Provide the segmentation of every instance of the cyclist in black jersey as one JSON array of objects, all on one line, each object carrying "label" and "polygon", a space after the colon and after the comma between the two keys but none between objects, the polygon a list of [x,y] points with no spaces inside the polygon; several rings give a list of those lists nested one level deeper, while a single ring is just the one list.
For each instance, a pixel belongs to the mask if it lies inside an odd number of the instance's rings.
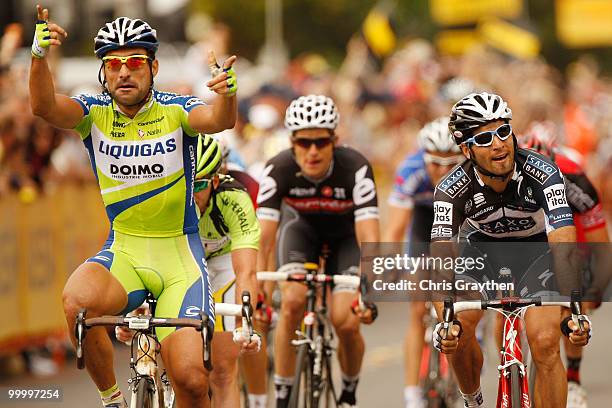
[{"label": "cyclist in black jersey", "polygon": [[[286,111],[285,126],[292,131],[292,148],[282,152],[268,161],[260,184],[257,213],[262,229],[258,266],[258,270],[274,270],[270,260],[278,229],[276,245],[277,262],[280,270],[303,272],[303,262],[318,262],[324,246],[330,251],[326,260],[326,273],[359,274],[360,242],[377,242],[379,238],[377,195],[371,167],[367,160],[354,149],[336,145],[335,129],[339,118],[334,102],[328,96],[310,95],[295,99]],[[333,290],[331,305],[331,321],[338,336],[338,355],[343,377],[343,389],[339,401],[340,407],[356,407],[355,392],[364,351],[364,342],[359,330],[359,322],[372,322],[372,310],[354,315],[349,311],[357,294],[338,285]],[[306,300],[306,289],[303,285],[288,282],[281,285],[282,299],[280,317],[276,331],[275,352],[275,379],[277,407],[286,407],[295,370],[295,354],[290,342],[303,314]]]},{"label": "cyclist in black jersey", "polygon": [[[471,242],[506,242],[511,241],[576,242],[576,234],[571,211],[566,199],[563,177],[558,168],[550,159],[531,151],[518,148],[510,122],[512,114],[506,103],[500,96],[483,92],[468,95],[453,105],[448,128],[468,160],[454,169],[437,185],[434,195],[434,223],[432,229],[432,252],[437,255],[442,248],[434,243],[456,241],[459,237]],[[543,307],[530,309],[526,315],[526,329],[536,368],[547,375],[536,377],[536,402],[539,407],[565,407],[567,386],[563,365],[559,356],[559,308]],[[452,329],[450,339],[442,340],[439,324],[434,332],[434,345],[447,355],[454,370],[467,407],[484,407],[479,381],[483,360],[481,350],[473,332],[483,312],[462,312]],[[496,252],[492,264],[519,260],[521,267],[511,269],[518,272],[529,266],[525,259],[535,259],[542,254],[509,253],[506,246],[497,246],[503,250]],[[515,290],[523,296],[521,284],[529,291],[526,295],[535,295],[551,289],[540,283],[514,276],[519,285]],[[574,323],[569,322],[569,337],[573,344],[586,345],[590,333],[580,333]],[[554,265],[561,265],[558,252],[553,248]],[[561,287],[567,283],[559,281],[559,287],[565,292],[576,287]],[[442,304],[436,304],[438,315],[441,316]],[[473,278],[483,281],[482,275]],[[566,264],[572,263],[567,259],[562,259]]]}]

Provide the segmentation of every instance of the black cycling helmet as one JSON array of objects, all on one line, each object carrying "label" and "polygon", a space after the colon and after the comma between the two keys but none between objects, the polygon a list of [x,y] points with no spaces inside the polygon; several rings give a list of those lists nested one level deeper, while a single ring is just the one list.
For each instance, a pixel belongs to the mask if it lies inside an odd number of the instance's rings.
[{"label": "black cycling helmet", "polygon": [[458,145],[462,143],[471,130],[490,122],[500,119],[507,121],[512,120],[512,113],[506,102],[499,95],[483,92],[481,93],[472,93],[464,97],[455,104],[452,108],[449,123],[449,130]]},{"label": "black cycling helmet", "polygon": [[102,58],[107,52],[121,48],[130,47],[142,47],[155,54],[159,46],[159,42],[156,35],[156,30],[152,28],[149,24],[139,19],[131,19],[127,17],[119,17],[113,21],[105,24],[98,32],[94,40],[94,47],[95,53],[98,58]]}]

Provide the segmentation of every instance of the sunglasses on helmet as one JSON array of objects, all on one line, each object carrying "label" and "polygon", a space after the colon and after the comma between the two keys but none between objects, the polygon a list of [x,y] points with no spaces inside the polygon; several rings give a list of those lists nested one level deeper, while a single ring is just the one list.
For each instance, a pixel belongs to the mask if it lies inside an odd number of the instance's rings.
[{"label": "sunglasses on helmet", "polygon": [[423,158],[425,163],[437,165],[442,166],[453,166],[457,164],[462,163],[465,159],[465,157],[461,155],[457,155],[446,157],[442,157],[438,156],[428,153],[424,153]]},{"label": "sunglasses on helmet", "polygon": [[302,148],[309,149],[314,144],[317,149],[321,149],[326,147],[335,141],[336,137],[335,136],[327,137],[316,138],[310,139],[312,138],[292,138],[291,141],[295,144]]},{"label": "sunglasses on helmet", "polygon": [[102,58],[106,68],[112,71],[119,71],[124,63],[130,70],[136,70],[142,67],[147,64],[147,62],[152,59],[146,55],[141,55],[119,56],[110,55]]},{"label": "sunglasses on helmet", "polygon": [[493,142],[493,138],[496,134],[501,141],[504,141],[509,138],[512,134],[512,126],[509,124],[503,124],[496,129],[491,131],[485,131],[474,135],[463,142],[463,144],[472,144],[481,147],[485,147],[490,146]]}]

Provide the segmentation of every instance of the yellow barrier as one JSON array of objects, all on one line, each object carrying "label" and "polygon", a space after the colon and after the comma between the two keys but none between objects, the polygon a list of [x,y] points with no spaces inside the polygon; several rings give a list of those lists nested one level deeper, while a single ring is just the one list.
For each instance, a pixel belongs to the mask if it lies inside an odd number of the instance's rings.
[{"label": "yellow barrier", "polygon": [[0,353],[11,352],[47,335],[64,331],[66,327],[61,304],[61,293],[67,277],[77,266],[100,249],[108,232],[108,223],[98,188],[94,185],[86,186],[64,186],[49,194],[40,196],[30,204],[23,204],[16,195],[0,197],[0,288],[0,309],[3,317],[0,323]]}]

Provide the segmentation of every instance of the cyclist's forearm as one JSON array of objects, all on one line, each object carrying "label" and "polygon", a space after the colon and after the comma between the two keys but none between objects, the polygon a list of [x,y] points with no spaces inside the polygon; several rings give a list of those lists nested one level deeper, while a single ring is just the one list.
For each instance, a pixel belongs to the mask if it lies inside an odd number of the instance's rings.
[{"label": "cyclist's forearm", "polygon": [[55,89],[53,78],[48,65],[46,58],[38,58],[32,57],[32,61],[29,79],[30,103],[32,111],[35,115],[45,118],[52,112],[56,102]]},{"label": "cyclist's forearm", "polygon": [[232,250],[232,266],[233,266],[236,278],[236,303],[240,304],[242,302],[241,298],[242,292],[246,290],[250,293],[252,306],[255,308],[257,302],[258,284],[256,277],[256,271],[254,266],[256,262],[257,254],[257,250],[250,248],[244,248],[240,249]]},{"label": "cyclist's forearm", "polygon": [[212,105],[213,113],[213,121],[218,127],[217,132],[233,128],[235,124],[237,116],[237,105],[236,96],[218,96]]}]

